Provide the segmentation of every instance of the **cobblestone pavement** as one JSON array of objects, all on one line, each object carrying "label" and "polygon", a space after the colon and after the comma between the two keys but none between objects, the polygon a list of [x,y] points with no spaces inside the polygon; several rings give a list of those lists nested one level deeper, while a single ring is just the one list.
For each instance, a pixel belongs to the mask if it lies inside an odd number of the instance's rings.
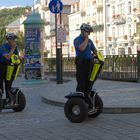
[{"label": "cobblestone pavement", "polygon": [[134,114],[102,114],[98,117],[94,119],[88,119],[83,122],[78,124],[69,122],[64,115],[63,108],[49,105],[45,104],[41,102],[41,98],[40,91],[43,90],[44,85],[36,85],[32,86],[22,86],[21,89],[25,93],[27,100],[27,105],[24,111],[20,113],[16,113],[11,110],[3,110],[0,114],[0,140],[140,140],[140,113]]}]

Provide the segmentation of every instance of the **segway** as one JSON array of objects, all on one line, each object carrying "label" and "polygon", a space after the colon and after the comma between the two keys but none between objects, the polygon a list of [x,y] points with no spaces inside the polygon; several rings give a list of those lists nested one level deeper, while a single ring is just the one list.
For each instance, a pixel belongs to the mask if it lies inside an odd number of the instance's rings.
[{"label": "segway", "polygon": [[[20,89],[16,87],[12,87],[12,90],[11,88],[10,93],[11,91],[10,96],[12,96],[12,100],[13,104],[9,104],[8,101],[8,99],[7,98],[3,98],[3,94],[1,90],[0,93],[0,112],[3,109],[12,109],[16,112],[20,112],[25,108],[26,104],[26,99],[24,95]],[[12,84],[12,81],[16,79],[20,69],[20,64],[21,62],[18,56],[16,55],[12,55],[11,60],[11,64],[7,66],[7,69],[6,80],[10,81]]]},{"label": "segway", "polygon": [[92,108],[89,108],[89,105],[87,101],[86,100],[85,94],[82,92],[73,92],[65,96],[68,99],[64,106],[64,111],[65,115],[70,121],[75,123],[79,123],[83,121],[88,117],[94,118],[98,116],[102,113],[103,105],[102,99],[100,97],[97,93],[96,90],[92,90],[93,85],[96,80],[97,77],[104,63],[104,59],[101,53],[99,52],[97,52],[97,56],[96,60],[94,57],[94,63],[91,67],[91,69],[89,79],[90,83],[89,87],[90,91],[89,97],[91,103],[92,101]]}]

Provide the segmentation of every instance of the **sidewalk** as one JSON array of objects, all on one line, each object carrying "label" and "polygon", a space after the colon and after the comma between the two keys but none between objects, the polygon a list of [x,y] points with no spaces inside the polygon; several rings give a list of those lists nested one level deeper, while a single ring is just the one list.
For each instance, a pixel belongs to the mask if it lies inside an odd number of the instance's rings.
[{"label": "sidewalk", "polygon": [[[100,97],[102,98],[104,106],[103,113],[140,113],[140,84],[138,83],[123,82],[115,81],[101,80],[97,79],[97,80],[95,83],[93,89],[94,87],[97,91]],[[56,81],[48,80],[46,84],[44,84],[43,88],[44,89],[40,91],[42,101],[48,104],[56,105],[58,106],[62,106],[62,108],[67,100],[64,96],[70,93],[70,92],[74,92],[76,87],[76,82],[75,78],[65,78],[68,80],[64,80],[63,84],[56,84]]]}]

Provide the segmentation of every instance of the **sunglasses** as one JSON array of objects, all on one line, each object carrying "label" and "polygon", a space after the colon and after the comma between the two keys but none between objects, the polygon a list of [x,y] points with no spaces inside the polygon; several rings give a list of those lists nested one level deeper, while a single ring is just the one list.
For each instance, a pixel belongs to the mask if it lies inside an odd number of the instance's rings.
[{"label": "sunglasses", "polygon": [[15,41],[18,39],[11,39],[13,38],[7,40]]}]

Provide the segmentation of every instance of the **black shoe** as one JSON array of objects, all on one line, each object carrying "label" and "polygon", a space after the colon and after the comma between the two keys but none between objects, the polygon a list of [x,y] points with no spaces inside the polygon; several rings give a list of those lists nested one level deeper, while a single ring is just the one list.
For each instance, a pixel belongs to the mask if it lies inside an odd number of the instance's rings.
[{"label": "black shoe", "polygon": [[95,113],[96,112],[94,108],[90,108],[88,112],[88,115],[91,115]]},{"label": "black shoe", "polygon": [[1,88],[0,90],[0,97],[1,99],[3,94]]},{"label": "black shoe", "polygon": [[7,102],[6,106],[13,106],[14,105],[14,101],[13,101],[8,98],[7,100],[6,98],[6,104]]}]

